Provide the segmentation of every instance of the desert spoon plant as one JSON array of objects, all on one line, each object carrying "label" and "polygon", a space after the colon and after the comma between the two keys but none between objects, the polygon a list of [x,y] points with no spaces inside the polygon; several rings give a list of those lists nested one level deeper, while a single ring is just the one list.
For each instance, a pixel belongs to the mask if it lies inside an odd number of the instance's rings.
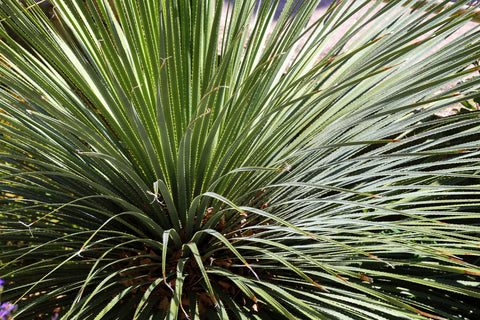
[{"label": "desert spoon plant", "polygon": [[[0,229],[0,275],[7,283],[1,298],[19,306],[14,319],[50,319],[57,313],[61,319],[422,319],[475,319],[479,313],[480,152],[478,111],[438,119],[434,113],[453,104],[478,97],[479,78],[458,82],[472,74],[480,51],[479,27],[466,28],[477,10],[463,2],[335,1],[312,19],[318,1],[286,1],[279,17],[274,16],[281,1],[165,0],[51,0],[53,16],[46,16],[33,1],[1,0],[0,5]],[[462,27],[462,35],[450,36]]]}]

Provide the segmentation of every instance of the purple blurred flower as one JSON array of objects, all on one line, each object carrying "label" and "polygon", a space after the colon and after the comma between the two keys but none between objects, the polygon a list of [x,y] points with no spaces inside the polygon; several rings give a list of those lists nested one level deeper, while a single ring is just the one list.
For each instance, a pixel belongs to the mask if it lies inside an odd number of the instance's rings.
[{"label": "purple blurred flower", "polygon": [[58,320],[58,313],[55,313],[52,319],[53,320]]},{"label": "purple blurred flower", "polygon": [[[11,319],[12,315],[12,313],[16,311],[17,310],[17,306],[18,305],[7,302],[5,302],[0,305],[0,320],[7,320]],[[4,280],[0,278],[0,294],[3,290],[3,286],[5,283],[5,281]]]},{"label": "purple blurred flower", "polygon": [[9,303],[10,302],[4,302],[0,307],[0,320],[6,320],[11,319],[12,315],[12,313],[16,311],[17,309],[17,305]]}]

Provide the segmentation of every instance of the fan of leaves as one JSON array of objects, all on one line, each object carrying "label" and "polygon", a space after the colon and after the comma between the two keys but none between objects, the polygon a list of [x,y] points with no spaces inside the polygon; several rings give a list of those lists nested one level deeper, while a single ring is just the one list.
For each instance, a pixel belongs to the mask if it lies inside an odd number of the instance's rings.
[{"label": "fan of leaves", "polygon": [[411,3],[407,1],[337,1],[316,11],[320,1],[126,0],[51,0],[47,16],[36,1],[3,0],[0,9],[0,214],[1,278],[9,282],[1,298],[18,305],[16,319],[49,319],[57,312],[62,319],[358,319],[473,319],[480,311],[478,307],[480,188],[479,110],[442,118],[434,114],[455,103],[478,98],[479,77],[460,82],[477,70],[479,27],[468,22],[479,11],[465,1]]}]

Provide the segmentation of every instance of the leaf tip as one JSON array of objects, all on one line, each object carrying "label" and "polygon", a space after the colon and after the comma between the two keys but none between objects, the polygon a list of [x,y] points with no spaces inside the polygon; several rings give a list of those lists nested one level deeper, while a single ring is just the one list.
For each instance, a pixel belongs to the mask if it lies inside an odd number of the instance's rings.
[{"label": "leaf tip", "polygon": [[330,291],[317,283],[316,282],[312,280],[312,284],[313,284],[320,289],[328,293],[330,293]]},{"label": "leaf tip", "polygon": [[363,281],[370,282],[368,283],[373,283],[373,279],[369,277],[364,275],[360,275],[360,279]]}]

